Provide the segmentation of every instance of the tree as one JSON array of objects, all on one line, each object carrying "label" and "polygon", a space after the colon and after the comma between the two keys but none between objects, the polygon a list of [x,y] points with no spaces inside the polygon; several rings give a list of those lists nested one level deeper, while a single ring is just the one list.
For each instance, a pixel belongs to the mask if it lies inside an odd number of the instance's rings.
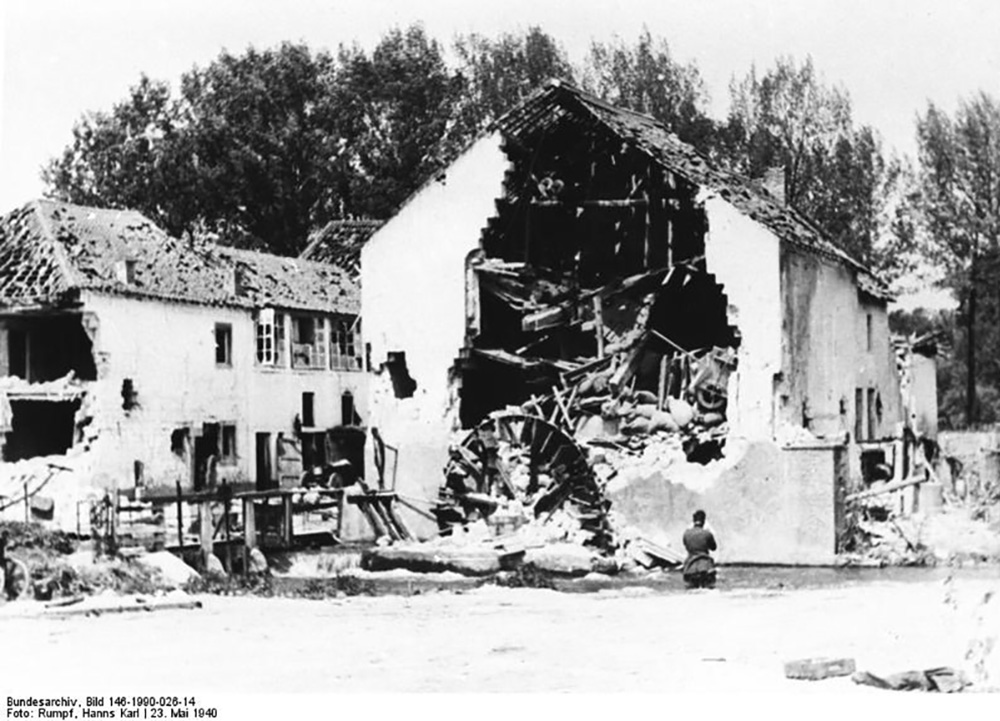
[{"label": "tree", "polygon": [[563,50],[554,39],[539,28],[532,26],[522,35],[506,33],[493,39],[474,33],[457,37],[454,48],[459,61],[458,72],[464,84],[460,115],[467,134],[471,137],[485,129],[490,123],[521,102],[550,79],[563,79],[575,83],[573,70]]},{"label": "tree", "polygon": [[73,143],[42,170],[42,178],[53,195],[69,202],[120,208],[130,207],[139,209],[161,224],[173,230],[182,228],[186,219],[155,200],[168,198],[175,183],[167,146],[180,133],[178,109],[165,83],[154,81],[143,75],[138,84],[130,88],[128,100],[115,104],[110,112],[89,113],[73,126]]},{"label": "tree", "polygon": [[342,189],[349,212],[387,218],[419,185],[453,158],[461,147],[465,136],[455,119],[462,88],[462,81],[451,74],[445,64],[438,43],[429,39],[418,24],[404,30],[394,30],[385,35],[369,57],[358,48],[340,48],[340,66],[332,91],[332,101],[343,115],[343,144],[347,161],[352,172]]},{"label": "tree", "polygon": [[771,167],[782,167],[785,174],[785,202],[809,216],[839,245],[861,261],[876,266],[887,260],[878,253],[878,239],[883,230],[887,199],[899,191],[892,186],[903,179],[899,162],[886,163],[878,134],[870,127],[853,125],[850,97],[844,88],[825,85],[809,57],[800,64],[788,56],[780,59],[761,78],[754,67],[742,80],[730,82],[731,109],[726,126],[720,133],[720,153],[732,168],[750,177],[761,177]]},{"label": "tree", "polygon": [[[981,301],[986,300],[994,310],[1000,306],[995,296],[1000,254],[1000,105],[989,95],[981,93],[960,103],[954,119],[932,103],[917,123],[921,190],[920,209],[930,242],[927,249],[932,258],[945,269],[949,283],[959,291],[965,335],[965,422],[971,426],[979,421],[977,356],[982,353],[995,356],[996,343],[987,349],[978,339]],[[989,287],[994,297],[981,297]]]},{"label": "tree", "polygon": [[663,123],[683,140],[708,153],[713,141],[714,125],[704,112],[707,96],[703,80],[695,64],[680,64],[673,57],[666,39],[653,39],[648,29],[644,29],[633,48],[617,37],[611,42],[594,42],[587,57],[584,75],[584,88],[613,104],[650,115]]},{"label": "tree", "polygon": [[825,86],[817,75],[810,56],[800,66],[790,57],[777,59],[775,67],[758,80],[754,67],[740,83],[732,82],[730,88],[731,102],[730,125],[740,147],[736,162],[742,164],[742,170],[752,177],[760,176],[767,167],[784,166],[786,173],[786,200],[796,208],[812,188],[812,167],[816,155],[833,156],[838,144],[851,137],[851,112],[849,96],[843,89]]},{"label": "tree", "polygon": [[[800,199],[800,204],[811,209],[811,217],[843,248],[863,262],[870,260],[878,217],[879,186],[885,169],[877,138],[870,128],[864,127],[858,132],[850,132],[839,138],[829,154],[817,147],[811,160],[811,176],[806,184],[809,189],[805,197]],[[849,188],[851,192],[842,192]]]},{"label": "tree", "polygon": [[185,159],[192,181],[187,199],[175,195],[175,201],[195,207],[198,218],[230,244],[262,247],[279,254],[293,254],[301,250],[311,228],[324,223],[339,212],[338,167],[329,159],[337,154],[340,123],[336,108],[332,105],[327,85],[335,69],[333,58],[324,52],[314,55],[306,46],[283,43],[279,48],[260,51],[250,48],[239,57],[224,52],[205,69],[196,68],[183,76],[181,86],[186,141],[177,150],[189,154]]},{"label": "tree", "polygon": [[310,229],[339,213],[339,166],[330,160],[336,156],[340,134],[336,108],[331,104],[327,84],[335,68],[330,55],[313,55],[306,46],[286,43],[275,49],[258,51],[251,47],[239,57],[225,52],[205,68],[194,68],[182,76],[180,98],[172,100],[166,84],[143,77],[126,101],[115,105],[111,113],[90,114],[75,126],[73,143],[42,172],[51,194],[76,203],[138,209],[176,236],[197,229],[215,234],[226,244],[265,248],[275,253],[294,254],[303,247]]}]

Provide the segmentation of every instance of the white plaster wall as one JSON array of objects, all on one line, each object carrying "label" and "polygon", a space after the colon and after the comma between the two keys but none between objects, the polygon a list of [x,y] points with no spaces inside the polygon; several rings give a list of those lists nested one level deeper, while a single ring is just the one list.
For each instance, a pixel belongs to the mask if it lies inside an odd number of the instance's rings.
[{"label": "white plaster wall", "polygon": [[[340,425],[340,400],[343,390],[352,391],[359,414],[366,420],[367,379],[364,373],[260,368],[255,364],[255,330],[252,314],[247,310],[92,295],[84,299],[87,309],[97,315],[99,326],[96,344],[99,377],[92,390],[94,417],[101,435],[99,467],[107,483],[130,488],[135,459],[146,463],[147,484],[173,483],[168,476],[177,472],[170,450],[170,434],[175,428],[214,422],[236,422],[238,465],[219,468],[222,475],[242,474],[245,480],[255,480],[255,432],[292,433],[294,416],[301,411],[302,392],[313,392],[316,424],[325,427]],[[215,323],[229,323],[232,327],[232,367],[215,365]],[[133,380],[140,407],[127,413],[122,408],[121,387],[125,377]]]},{"label": "white plaster wall", "polygon": [[[408,204],[367,242],[362,251],[362,301],[365,341],[371,345],[371,361],[376,368],[386,360],[388,352],[405,352],[408,371],[418,385],[411,399],[396,399],[385,374],[372,379],[370,394],[370,425],[378,427],[386,442],[401,449],[396,488],[414,497],[433,499],[440,484],[450,434],[454,421],[454,400],[447,376],[465,340],[465,262],[468,254],[479,247],[481,233],[488,219],[496,213],[495,200],[502,195],[504,175],[508,167],[499,135],[495,134],[479,139],[448,170],[417,193]],[[417,518],[407,518],[419,527],[427,524]]]},{"label": "white plaster wall", "polygon": [[727,413],[732,435],[755,440],[765,440],[773,437],[773,375],[781,370],[782,353],[781,348],[782,314],[780,274],[780,241],[771,232],[738,211],[733,205],[713,194],[702,198],[708,220],[708,231],[705,243],[707,268],[723,286],[729,301],[729,322],[740,329],[742,340],[738,353],[738,367],[730,382],[730,399]]}]

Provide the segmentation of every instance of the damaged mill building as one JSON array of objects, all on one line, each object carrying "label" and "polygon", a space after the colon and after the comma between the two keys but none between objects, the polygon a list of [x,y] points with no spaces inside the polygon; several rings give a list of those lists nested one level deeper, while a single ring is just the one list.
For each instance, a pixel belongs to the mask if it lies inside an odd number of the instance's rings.
[{"label": "damaged mill building", "polygon": [[[90,514],[108,493],[146,508],[159,498],[173,511],[177,493],[188,498],[226,484],[233,491],[266,491],[282,485],[299,485],[304,465],[360,453],[360,444],[344,432],[338,445],[326,432],[331,427],[354,428],[365,413],[366,390],[356,281],[336,266],[172,238],[137,212],[88,208],[42,199],[12,212],[0,220],[0,422],[4,438],[0,480],[2,518],[39,520],[86,536],[91,530]],[[197,541],[194,507],[185,506],[168,527],[182,526],[178,544]]]},{"label": "damaged mill building", "polygon": [[[617,108],[565,84],[554,82],[499,120],[442,173],[430,180],[362,247],[361,286],[366,342],[378,372],[370,378],[369,420],[399,450],[398,487],[414,497],[438,498],[437,523],[444,530],[477,518],[570,516],[567,534],[594,547],[613,545],[615,531],[676,548],[694,509],[704,508],[722,544],[722,562],[827,564],[834,561],[847,493],[863,487],[862,456],[867,449],[897,448],[906,422],[888,323],[886,286],[774,193],[716,167],[649,116]],[[436,531],[425,520],[410,518],[420,536]]]},{"label": "damaged mill building", "polygon": [[[695,508],[704,508],[720,541],[722,562],[827,564],[833,562],[845,523],[845,497],[864,488],[868,458],[889,459],[898,479],[910,475],[913,458],[899,450],[908,422],[888,328],[886,286],[772,191],[719,169],[648,116],[618,109],[568,85],[553,82],[498,121],[386,221],[340,221],[320,231],[300,259],[289,259],[170,237],[137,213],[38,201],[6,216],[0,226],[0,425],[5,436],[0,477],[4,517],[22,518],[17,493],[23,487],[32,516],[86,534],[81,509],[107,493],[177,505],[178,545],[199,543],[179,502],[224,483],[237,493],[262,494],[299,488],[309,468],[348,459],[372,486],[406,505],[394,510],[417,539],[450,538],[474,528],[501,535],[529,527],[608,555],[639,538],[671,555]],[[334,541],[370,540],[392,529],[345,506],[341,496]]]}]

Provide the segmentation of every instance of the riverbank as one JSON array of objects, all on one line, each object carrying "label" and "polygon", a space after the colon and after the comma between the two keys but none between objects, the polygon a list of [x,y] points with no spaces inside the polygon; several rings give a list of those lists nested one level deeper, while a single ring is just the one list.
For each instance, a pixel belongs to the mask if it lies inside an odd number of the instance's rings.
[{"label": "riverbank", "polygon": [[[895,694],[857,685],[846,677],[814,682],[786,680],[782,666],[788,660],[820,656],[855,658],[858,669],[880,674],[950,665],[974,675],[976,658],[965,656],[974,642],[1000,633],[995,601],[984,618],[981,600],[989,591],[1000,597],[1000,578],[996,575],[945,580],[879,581],[801,589],[768,587],[667,594],[644,586],[573,594],[541,589],[512,589],[488,585],[468,590],[313,600],[281,598],[199,596],[202,609],[85,617],[8,617],[0,611],[0,629],[7,649],[31,649],[3,661],[5,685],[12,689],[43,688],[51,693],[102,688],[187,693],[199,690],[220,693],[464,692],[736,692],[874,694]],[[970,691],[997,685],[995,674],[989,683],[978,682]],[[998,651],[984,659],[994,674]]]}]

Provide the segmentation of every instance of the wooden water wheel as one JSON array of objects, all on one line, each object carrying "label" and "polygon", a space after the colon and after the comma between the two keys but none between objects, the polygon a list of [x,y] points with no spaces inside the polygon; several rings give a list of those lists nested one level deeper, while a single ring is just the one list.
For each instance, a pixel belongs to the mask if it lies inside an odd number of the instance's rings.
[{"label": "wooden water wheel", "polygon": [[[537,518],[544,518],[559,509],[569,506],[583,528],[593,533],[595,545],[605,545],[611,541],[606,516],[609,504],[603,497],[585,452],[569,434],[545,419],[524,413],[503,413],[487,419],[474,428],[452,452],[452,459],[446,470],[447,486],[463,509],[474,508],[485,518],[496,509],[500,499],[516,499]],[[458,523],[464,513],[453,515]]]}]

